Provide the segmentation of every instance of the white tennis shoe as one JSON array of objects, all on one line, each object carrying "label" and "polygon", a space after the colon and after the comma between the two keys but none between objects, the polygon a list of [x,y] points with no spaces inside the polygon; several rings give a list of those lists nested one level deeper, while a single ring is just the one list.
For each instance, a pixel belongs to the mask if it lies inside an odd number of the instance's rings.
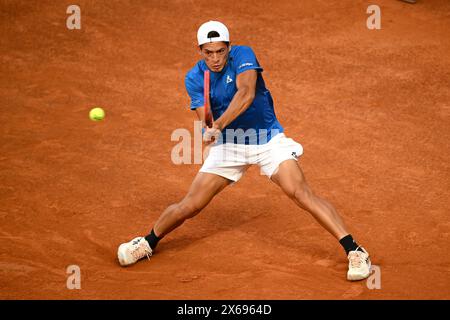
[{"label": "white tennis shoe", "polygon": [[354,251],[350,251],[348,255],[349,264],[348,267],[347,280],[353,281],[362,280],[370,276],[370,272],[371,262],[369,257],[369,253],[362,247],[357,247],[364,251],[359,251],[358,249]]},{"label": "white tennis shoe", "polygon": [[121,244],[118,249],[118,259],[121,266],[128,266],[133,264],[145,257],[149,259],[152,254],[152,250],[147,240],[143,237],[137,237],[129,242]]}]

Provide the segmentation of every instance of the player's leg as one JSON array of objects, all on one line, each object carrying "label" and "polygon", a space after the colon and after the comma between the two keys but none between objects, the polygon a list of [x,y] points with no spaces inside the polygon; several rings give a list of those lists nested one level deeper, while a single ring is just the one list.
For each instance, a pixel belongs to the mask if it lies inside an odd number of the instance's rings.
[{"label": "player's leg", "polygon": [[180,202],[170,205],[160,216],[156,222],[150,234],[145,237],[138,237],[129,242],[122,244],[118,250],[118,258],[121,265],[125,266],[133,264],[144,257],[151,255],[160,239],[179,226],[187,219],[191,218],[198,214],[212,199],[217,194],[233,181],[212,173],[199,172],[193,181],[186,196]]},{"label": "player's leg", "polygon": [[185,220],[193,217],[199,213],[213,198],[217,194],[233,181],[212,173],[199,172],[193,181],[186,196],[179,202],[168,207],[160,216],[156,222],[153,229],[155,234],[158,238],[161,238],[182,224]]},{"label": "player's leg", "polygon": [[363,248],[358,246],[349,233],[342,219],[335,208],[326,200],[318,196],[311,190],[299,165],[296,160],[286,160],[279,164],[278,169],[271,177],[271,180],[275,182],[297,205],[307,211],[328,231],[338,240],[344,248],[348,256],[349,262],[349,269],[347,276],[347,280],[360,280],[369,277],[370,262],[369,255]]},{"label": "player's leg", "polygon": [[271,180],[275,182],[285,193],[290,198],[300,207],[307,211],[328,231],[338,240],[349,234],[342,219],[334,207],[327,201],[314,194],[307,182],[301,169],[296,160],[286,160],[280,164],[276,173],[271,176]]}]

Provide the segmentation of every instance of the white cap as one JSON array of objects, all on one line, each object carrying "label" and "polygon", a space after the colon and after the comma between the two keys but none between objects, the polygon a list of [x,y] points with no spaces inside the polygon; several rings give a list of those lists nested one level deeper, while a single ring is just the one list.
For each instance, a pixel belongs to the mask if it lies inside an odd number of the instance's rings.
[{"label": "white cap", "polygon": [[[224,41],[229,42],[229,32],[227,28],[223,23],[216,21],[208,21],[200,26],[197,33],[198,44],[199,46],[206,43],[213,42],[217,42]],[[209,39],[208,34],[213,31],[218,32],[219,36],[218,37],[214,37],[210,38]]]}]

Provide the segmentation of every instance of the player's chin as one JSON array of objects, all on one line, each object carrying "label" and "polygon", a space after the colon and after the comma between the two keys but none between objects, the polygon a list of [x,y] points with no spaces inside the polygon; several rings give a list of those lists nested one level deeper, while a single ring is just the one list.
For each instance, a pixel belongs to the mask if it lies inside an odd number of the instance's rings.
[{"label": "player's chin", "polygon": [[222,71],[224,66],[222,65],[218,65],[220,66],[211,66],[211,70],[214,72],[220,72]]}]

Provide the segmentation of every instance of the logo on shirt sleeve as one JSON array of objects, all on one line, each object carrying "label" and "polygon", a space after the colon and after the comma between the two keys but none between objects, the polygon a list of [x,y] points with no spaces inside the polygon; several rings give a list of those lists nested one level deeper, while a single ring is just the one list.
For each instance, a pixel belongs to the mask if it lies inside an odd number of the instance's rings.
[{"label": "logo on shirt sleeve", "polygon": [[253,63],[244,63],[242,64],[237,68],[240,69],[247,66],[253,66]]}]

